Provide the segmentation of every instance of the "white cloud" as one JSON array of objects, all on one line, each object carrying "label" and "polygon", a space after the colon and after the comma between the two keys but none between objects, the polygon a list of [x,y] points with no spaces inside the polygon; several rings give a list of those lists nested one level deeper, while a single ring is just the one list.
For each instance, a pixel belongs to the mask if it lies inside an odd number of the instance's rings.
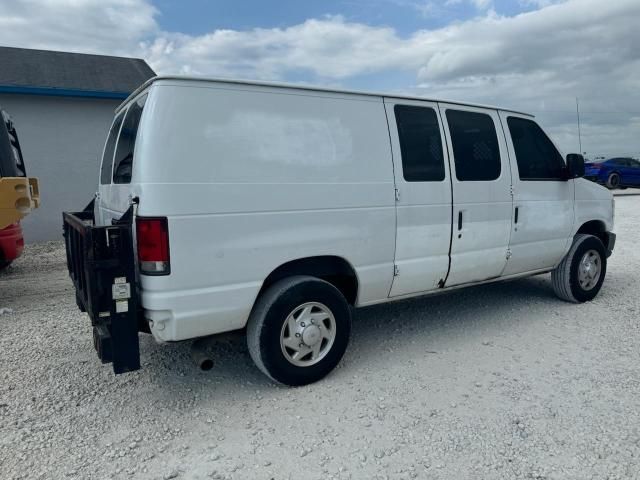
[{"label": "white cloud", "polygon": [[160,70],[173,70],[267,78],[284,78],[288,72],[307,71],[323,78],[341,79],[368,72],[379,71],[391,65],[398,66],[402,63],[397,53],[406,47],[391,28],[372,27],[362,24],[345,22],[341,17],[328,17],[320,20],[312,19],[287,28],[257,29],[248,31],[218,30],[212,33],[195,37],[179,34],[165,34],[146,45],[150,61]]},{"label": "white cloud", "polygon": [[114,55],[134,53],[140,42],[145,38],[159,31],[154,18],[158,12],[149,0],[0,0],[0,45],[9,46],[110,54]]},{"label": "white cloud", "polygon": [[392,28],[350,22],[339,16],[317,18],[284,28],[240,30],[216,30],[202,36],[161,31],[155,20],[157,12],[149,0],[25,0],[19,2],[0,1],[0,43],[8,45],[142,56],[160,73],[187,73],[285,80],[302,74],[318,83],[351,85],[356,77],[369,74],[382,76],[400,71],[415,78],[414,85],[396,85],[399,91],[417,91],[425,95],[504,105],[537,112],[568,151],[576,146],[575,97],[580,97],[584,112],[583,144],[588,151],[640,151],[638,124],[640,105],[640,55],[639,2],[635,0],[604,2],[597,0],[520,0],[538,8],[530,12],[510,17],[495,14],[490,0],[447,0],[472,2],[478,9],[478,17],[437,29],[417,31],[408,36],[401,36]]}]

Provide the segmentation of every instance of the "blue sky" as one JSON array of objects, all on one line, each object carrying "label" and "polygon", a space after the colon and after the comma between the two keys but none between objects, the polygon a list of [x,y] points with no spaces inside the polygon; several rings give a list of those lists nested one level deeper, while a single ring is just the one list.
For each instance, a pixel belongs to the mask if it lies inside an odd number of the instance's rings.
[{"label": "blue sky", "polygon": [[[418,29],[430,29],[444,26],[456,21],[463,21],[477,16],[480,9],[472,2],[460,1],[449,4],[415,0],[352,0],[342,1],[330,0],[313,2],[292,0],[272,1],[247,0],[242,2],[231,0],[183,0],[178,2],[174,0],[158,0],[154,2],[160,12],[157,21],[163,29],[199,35],[213,30],[230,28],[240,30],[283,27],[300,23],[309,18],[320,18],[326,15],[341,15],[348,21],[377,26],[392,26],[402,35],[409,35]],[[522,12],[535,10],[535,3],[512,0],[493,1],[490,6],[498,13],[510,16]]]},{"label": "blue sky", "polygon": [[588,154],[640,155],[640,0],[327,0],[323,1],[193,0],[0,0],[0,45],[137,57],[145,59],[157,73],[258,79],[351,88],[498,105],[534,113],[566,152],[575,151],[578,145],[575,100],[579,96],[582,109],[582,143]]}]

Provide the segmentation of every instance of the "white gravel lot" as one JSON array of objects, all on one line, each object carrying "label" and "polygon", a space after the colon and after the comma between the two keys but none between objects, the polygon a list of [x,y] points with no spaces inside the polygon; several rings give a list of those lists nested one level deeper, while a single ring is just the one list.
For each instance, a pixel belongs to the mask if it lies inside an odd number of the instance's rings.
[{"label": "white gravel lot", "polygon": [[601,294],[591,303],[580,305],[565,304],[553,296],[549,275],[457,291],[445,295],[362,309],[355,314],[353,340],[340,367],[323,382],[295,389],[274,385],[253,366],[241,335],[222,340],[211,347],[216,364],[212,372],[199,372],[189,359],[189,344],[157,345],[148,334],[141,337],[142,371],[115,377],[110,366],[101,366],[93,350],[89,319],[77,310],[60,243],[33,245],[0,279],[0,307],[13,310],[0,315],[0,478],[73,478],[355,479],[593,479],[640,478],[640,294],[640,195],[617,198],[617,244]]}]

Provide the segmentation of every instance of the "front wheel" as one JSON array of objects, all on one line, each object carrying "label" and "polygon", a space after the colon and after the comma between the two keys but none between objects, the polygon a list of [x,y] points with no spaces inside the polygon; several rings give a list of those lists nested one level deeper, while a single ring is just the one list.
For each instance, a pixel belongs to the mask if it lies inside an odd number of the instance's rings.
[{"label": "front wheel", "polygon": [[551,275],[554,291],[559,298],[574,303],[579,303],[593,300],[600,290],[606,274],[607,259],[604,245],[600,239],[592,235],[580,234],[575,236],[571,248],[561,263],[553,270]]},{"label": "front wheel", "polygon": [[351,311],[346,299],[338,289],[328,282],[309,276],[294,276],[277,282],[266,290],[259,298],[250,316],[247,327],[247,342],[250,355],[260,370],[274,380],[287,385],[294,386],[309,384],[321,379],[335,368],[346,351],[351,329]]}]

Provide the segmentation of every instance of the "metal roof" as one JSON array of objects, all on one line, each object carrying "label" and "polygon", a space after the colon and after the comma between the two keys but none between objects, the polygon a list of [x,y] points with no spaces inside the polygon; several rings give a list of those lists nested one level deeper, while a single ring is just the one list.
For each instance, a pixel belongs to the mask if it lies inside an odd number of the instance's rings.
[{"label": "metal roof", "polygon": [[198,82],[261,86],[277,88],[301,90],[332,93],[356,95],[391,98],[396,98],[410,100],[437,102],[505,111],[534,117],[532,114],[511,109],[487,105],[470,103],[452,100],[440,99],[389,92],[385,93],[354,90],[342,89],[301,84],[284,83],[214,77],[185,76],[177,75],[161,75],[149,79],[139,87],[118,107],[116,111],[121,110],[124,105],[130,100],[153,83],[162,80],[193,81]]},{"label": "metal roof", "polygon": [[156,74],[143,59],[86,54],[7,47],[0,47],[0,93],[15,93],[64,96],[77,96],[124,99],[135,89]]}]

